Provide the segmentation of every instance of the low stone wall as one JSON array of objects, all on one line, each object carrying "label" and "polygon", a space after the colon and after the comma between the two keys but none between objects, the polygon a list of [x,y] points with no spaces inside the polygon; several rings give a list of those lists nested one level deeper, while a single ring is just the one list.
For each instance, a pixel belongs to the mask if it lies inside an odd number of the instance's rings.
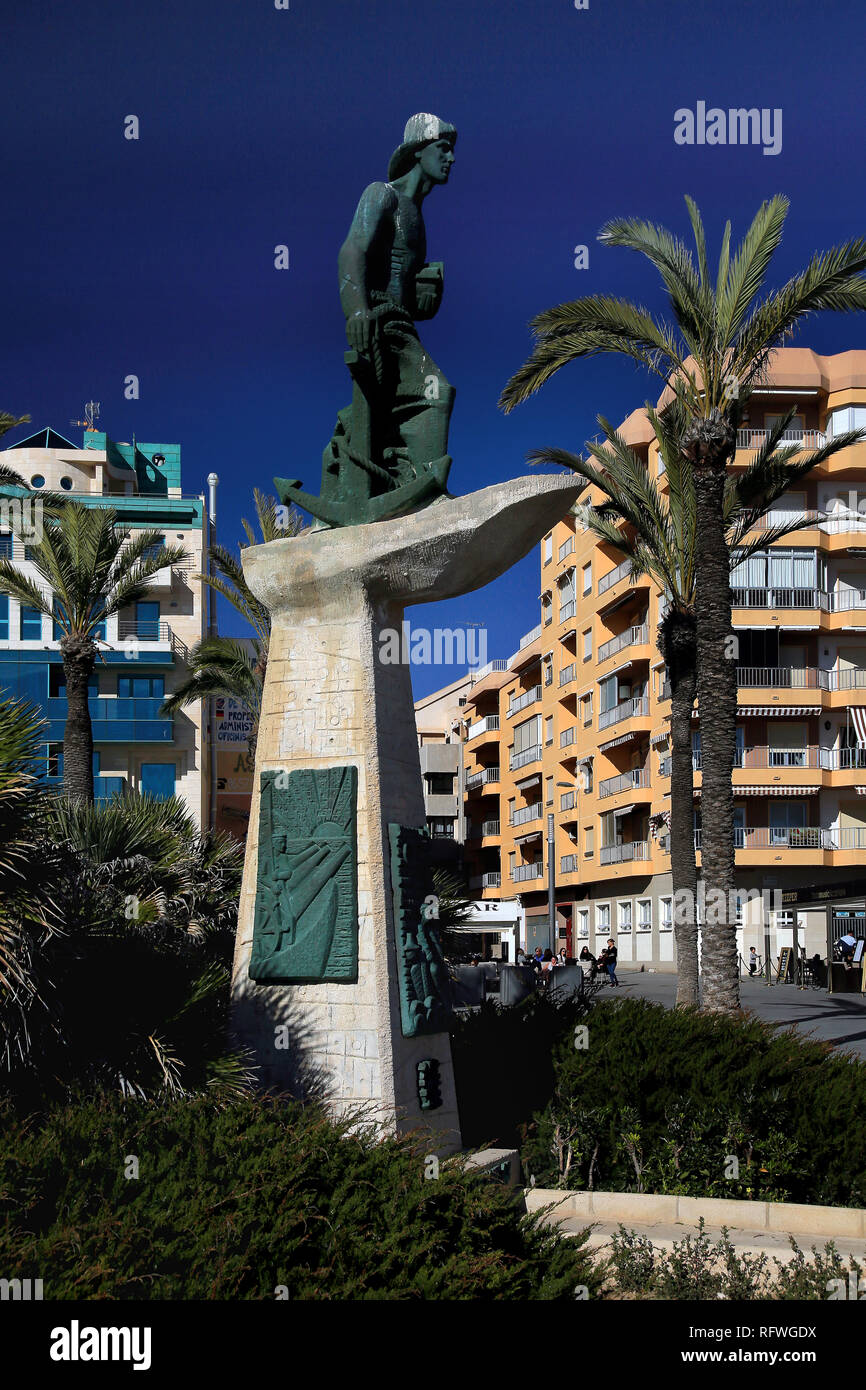
[{"label": "low stone wall", "polygon": [[643,1226],[678,1222],[696,1226],[702,1216],[707,1226],[789,1234],[847,1238],[866,1238],[866,1210],[861,1209],[786,1203],[685,1197],[669,1195],[584,1191],[565,1192],[554,1189],[526,1188],[525,1193],[527,1212],[533,1212],[552,1206],[550,1221],[580,1221],[630,1224]]}]

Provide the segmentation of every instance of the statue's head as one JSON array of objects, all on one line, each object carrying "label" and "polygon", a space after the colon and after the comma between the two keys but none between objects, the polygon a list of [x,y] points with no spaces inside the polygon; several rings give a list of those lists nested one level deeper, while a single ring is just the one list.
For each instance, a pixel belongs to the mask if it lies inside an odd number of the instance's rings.
[{"label": "statue's head", "polygon": [[391,157],[388,170],[388,180],[393,181],[410,172],[416,163],[420,163],[424,173],[436,183],[446,183],[453,162],[457,132],[454,126],[429,113],[418,113],[410,118],[405,127],[403,142]]}]

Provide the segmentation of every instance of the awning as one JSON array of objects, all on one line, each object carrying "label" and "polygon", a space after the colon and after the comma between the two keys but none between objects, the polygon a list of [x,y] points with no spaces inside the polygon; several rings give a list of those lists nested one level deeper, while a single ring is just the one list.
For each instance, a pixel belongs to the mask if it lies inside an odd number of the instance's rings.
[{"label": "awning", "polygon": [[857,795],[866,795],[866,786],[856,786],[855,791]]},{"label": "awning", "polygon": [[740,786],[735,784],[733,790],[735,796],[804,796],[816,794],[822,789],[817,785],[789,785],[781,784]]},{"label": "awning", "polygon": [[652,734],[650,740],[651,744],[654,745],[667,741],[670,736],[670,731],[666,730],[662,730]]},{"label": "awning", "polygon": [[866,708],[862,707],[851,707],[850,712],[856,735],[858,748],[863,748],[866,744]]},{"label": "awning", "polygon": [[516,844],[523,844],[542,837],[543,833],[542,827],[536,830],[519,835],[515,835],[514,839]]},{"label": "awning", "polygon": [[625,806],[613,809],[613,816],[624,816],[633,811],[636,807],[636,803],[632,803]]},{"label": "awning", "polygon": [[605,752],[610,749],[625,743],[637,737],[641,736],[638,730],[635,730],[621,735],[611,740],[600,745],[599,752]]},{"label": "awning", "polygon": [[522,790],[530,787],[536,784],[541,784],[541,773],[535,773],[527,777],[515,781],[515,787]]},{"label": "awning", "polygon": [[822,706],[781,706],[773,705],[771,706],[740,706],[737,710],[737,717],[788,717],[817,716],[822,713]]}]

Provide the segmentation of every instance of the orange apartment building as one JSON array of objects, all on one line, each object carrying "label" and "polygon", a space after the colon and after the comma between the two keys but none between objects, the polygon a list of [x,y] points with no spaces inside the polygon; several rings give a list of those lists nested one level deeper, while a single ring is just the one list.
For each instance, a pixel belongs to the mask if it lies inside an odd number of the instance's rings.
[{"label": "orange apartment building", "polygon": [[[467,854],[474,889],[484,897],[520,898],[526,910],[528,947],[548,945],[548,817],[553,817],[557,944],[576,954],[584,942],[595,952],[613,935],[621,963],[675,969],[669,852],[665,820],[670,807],[669,699],[655,635],[663,597],[646,578],[634,580],[611,547],[595,542],[568,514],[541,543],[541,620],[508,661],[490,662],[474,683],[464,709]],[[763,952],[768,929],[772,958],[794,939],[822,955],[841,932],[866,933],[866,441],[839,453],[778,502],[768,525],[782,513],[796,513],[803,525],[733,571],[734,624],[739,640],[738,756],[735,768],[737,887],[744,897],[739,949]],[[808,349],[784,349],[775,354],[767,388],[752,396],[733,467],[744,468],[773,418],[797,405],[788,440],[814,449],[831,433],[866,426],[866,350],[821,357]],[[636,411],[620,430],[659,477],[658,445],[643,411]],[[693,730],[696,847],[701,850],[700,724],[696,714]]]}]

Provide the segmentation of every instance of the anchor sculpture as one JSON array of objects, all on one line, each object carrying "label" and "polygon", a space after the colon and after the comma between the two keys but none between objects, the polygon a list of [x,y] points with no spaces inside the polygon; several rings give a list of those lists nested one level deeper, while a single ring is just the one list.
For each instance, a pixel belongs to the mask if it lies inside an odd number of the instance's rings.
[{"label": "anchor sculpture", "polygon": [[353,381],[353,403],[338,413],[336,428],[323,454],[321,491],[318,497],[302,489],[300,479],[274,479],[280,501],[302,507],[327,527],[349,526],[404,516],[445,495],[451,459],[447,453],[448,429],[455,391],[420,342],[415,323],[433,317],[442,303],[443,264],[426,262],[426,234],[420,205],[435,185],[446,183],[454,160],[456,128],[423,112],[408,120],[403,142],[389,161],[388,182],[375,182],[365,189],[338,260],[341,300],[349,345],[344,357]]}]

